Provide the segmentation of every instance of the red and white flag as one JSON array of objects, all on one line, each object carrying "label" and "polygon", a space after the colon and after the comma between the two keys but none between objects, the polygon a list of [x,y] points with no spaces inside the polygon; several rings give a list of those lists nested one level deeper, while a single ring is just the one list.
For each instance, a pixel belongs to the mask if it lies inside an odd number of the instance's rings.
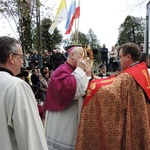
[{"label": "red and white flag", "polygon": [[73,14],[73,15],[70,22],[68,30],[66,30],[65,34],[70,34],[70,32],[72,29],[73,23],[74,25],[74,20],[79,18],[80,16],[80,0],[78,2],[78,4],[76,8],[75,14]]}]

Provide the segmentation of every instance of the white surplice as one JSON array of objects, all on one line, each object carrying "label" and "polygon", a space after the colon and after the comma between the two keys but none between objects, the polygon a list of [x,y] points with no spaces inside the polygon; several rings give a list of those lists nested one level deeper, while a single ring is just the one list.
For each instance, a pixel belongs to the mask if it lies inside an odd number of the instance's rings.
[{"label": "white surplice", "polygon": [[[83,97],[87,88],[89,80],[85,73],[82,69],[77,67],[73,73],[72,71],[72,75],[75,76],[77,85],[76,93],[75,94],[74,99],[71,103],[69,107],[62,111],[46,111],[46,116],[45,129],[48,147],[49,150],[73,150],[75,149],[75,145],[78,128],[78,123],[80,116],[82,106],[83,102]],[[62,91],[57,91],[60,92]],[[67,95],[67,90],[66,93]]]},{"label": "white surplice", "polygon": [[20,79],[16,77],[12,76],[8,73],[3,71],[0,71],[0,136],[0,150],[47,150],[47,146],[44,131],[43,125],[39,116],[39,114],[36,101],[33,93],[30,87],[27,83]]}]

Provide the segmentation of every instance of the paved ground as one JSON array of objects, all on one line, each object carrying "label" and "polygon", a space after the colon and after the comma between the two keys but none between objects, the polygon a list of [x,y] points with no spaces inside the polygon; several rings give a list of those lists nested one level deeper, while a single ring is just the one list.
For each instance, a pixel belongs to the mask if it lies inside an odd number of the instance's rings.
[{"label": "paved ground", "polygon": [[107,73],[112,75],[117,73],[115,72],[114,72],[110,71],[112,72],[107,72]]}]

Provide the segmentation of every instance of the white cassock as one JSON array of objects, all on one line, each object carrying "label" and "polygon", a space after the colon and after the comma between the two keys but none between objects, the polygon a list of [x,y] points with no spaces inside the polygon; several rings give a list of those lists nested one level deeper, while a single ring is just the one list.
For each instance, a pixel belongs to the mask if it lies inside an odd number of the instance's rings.
[{"label": "white cassock", "polygon": [[3,71],[0,71],[0,150],[47,150],[47,146],[44,131],[43,125],[40,117],[39,114],[36,101],[33,93],[30,87],[27,83],[20,79],[16,77],[12,76],[8,73]]}]

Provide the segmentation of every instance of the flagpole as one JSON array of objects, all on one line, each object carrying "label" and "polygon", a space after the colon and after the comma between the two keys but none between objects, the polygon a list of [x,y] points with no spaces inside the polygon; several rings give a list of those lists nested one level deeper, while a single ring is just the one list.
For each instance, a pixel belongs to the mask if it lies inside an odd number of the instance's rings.
[{"label": "flagpole", "polygon": [[[74,37],[74,44],[78,44],[76,42],[76,11],[75,14],[75,24]],[[76,9],[76,6],[75,7]]]},{"label": "flagpole", "polygon": [[[77,19],[78,17],[78,21],[77,24],[78,22],[77,26],[77,30],[76,34],[77,44],[78,42],[79,30],[79,19],[80,17],[78,15]],[[78,2],[78,8],[80,5],[80,0]]]},{"label": "flagpole", "polygon": [[75,20],[75,24],[74,37],[74,44],[78,44],[76,42],[76,18]]},{"label": "flagpole", "polygon": [[79,30],[79,19],[78,17],[78,21],[77,32],[77,44],[78,42]]}]

